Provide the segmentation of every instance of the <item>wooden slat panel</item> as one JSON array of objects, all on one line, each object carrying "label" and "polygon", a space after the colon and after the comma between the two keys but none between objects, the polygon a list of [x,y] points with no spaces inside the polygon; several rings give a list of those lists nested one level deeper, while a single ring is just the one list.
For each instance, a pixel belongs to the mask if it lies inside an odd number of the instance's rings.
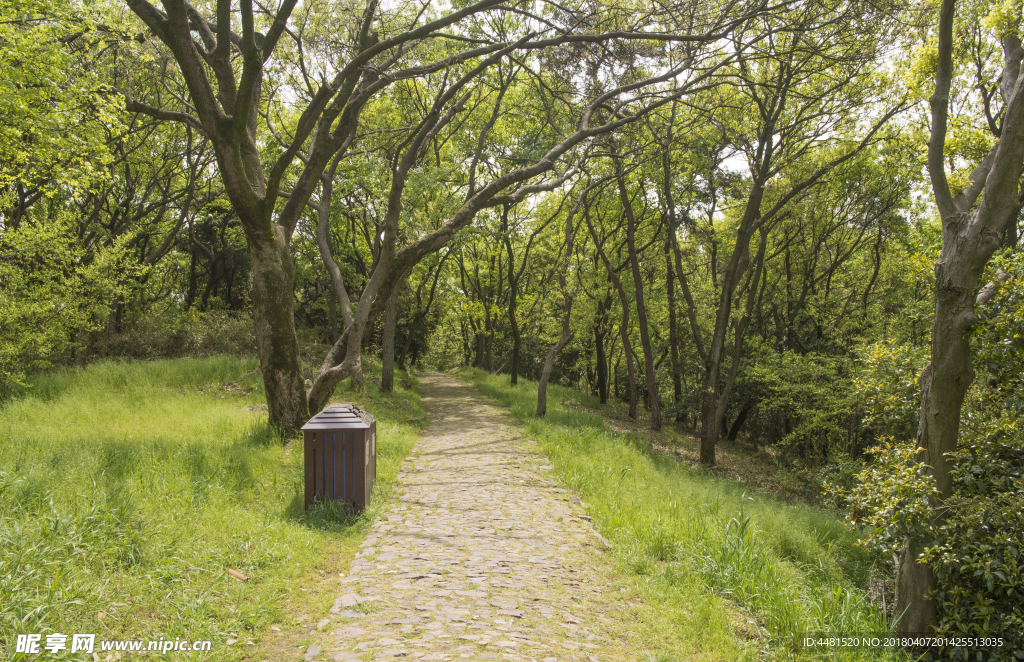
[{"label": "wooden slat panel", "polygon": [[307,510],[313,501],[314,487],[313,483],[314,479],[314,457],[313,449],[315,432],[309,431],[304,431],[304,479],[305,484],[304,495],[304,505]]},{"label": "wooden slat panel", "polygon": [[306,509],[316,501],[337,500],[345,501],[360,510],[368,505],[376,478],[377,445],[376,440],[376,421],[368,415],[364,420],[347,409],[351,404],[332,405],[313,418],[304,427],[304,448],[305,454],[304,497]]},{"label": "wooden slat panel", "polygon": [[313,447],[314,449],[314,491],[316,495],[315,500],[322,501],[324,497],[323,491],[324,479],[324,442],[323,435],[326,434],[322,432],[316,436]]}]

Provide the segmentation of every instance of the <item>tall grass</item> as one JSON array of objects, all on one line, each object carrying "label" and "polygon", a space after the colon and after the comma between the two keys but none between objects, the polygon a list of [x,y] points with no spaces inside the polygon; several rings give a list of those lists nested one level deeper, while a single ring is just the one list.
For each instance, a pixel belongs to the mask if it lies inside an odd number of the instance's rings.
[{"label": "tall grass", "polygon": [[[656,588],[651,596],[663,611],[681,613],[680,625],[695,628],[693,613],[704,612],[705,628],[719,631],[719,645],[730,644],[721,631],[730,628],[742,637],[744,627],[726,623],[714,599],[723,597],[755,615],[757,624],[770,633],[769,655],[784,659],[830,659],[841,660],[898,659],[896,653],[875,648],[808,650],[798,644],[809,633],[883,636],[887,631],[884,615],[869,606],[864,589],[871,559],[855,545],[856,535],[833,513],[809,506],[782,502],[754,494],[747,487],[650,452],[643,438],[613,433],[599,415],[560,405],[565,399],[579,402],[594,410],[601,408],[594,398],[560,387],[549,388],[549,409],[545,419],[535,419],[536,385],[527,381],[510,388],[507,378],[465,369],[458,375],[474,383],[480,390],[510,406],[513,414],[525,423],[564,480],[582,496],[597,528],[612,541],[616,556],[629,571],[649,578]],[[706,649],[708,636],[699,629],[686,654]],[[752,654],[750,649],[735,648],[737,657]]]},{"label": "tall grass", "polygon": [[[379,443],[378,483],[373,506],[358,516],[336,509],[302,510],[302,443],[285,446],[266,422],[266,413],[245,408],[265,401],[255,361],[215,357],[134,363],[108,362],[41,375],[21,394],[0,409],[0,659],[13,657],[17,633],[95,633],[98,639],[211,639],[215,645],[202,659],[240,659],[248,651],[223,645],[228,637],[242,641],[277,618],[281,599],[294,589],[289,582],[307,571],[326,547],[359,532],[386,494],[417,433],[406,419],[422,415],[417,394],[399,388],[393,398],[379,397],[371,384],[366,393],[340,393],[343,399],[361,402],[378,418]],[[243,584],[227,575],[230,568],[249,577]]]}]

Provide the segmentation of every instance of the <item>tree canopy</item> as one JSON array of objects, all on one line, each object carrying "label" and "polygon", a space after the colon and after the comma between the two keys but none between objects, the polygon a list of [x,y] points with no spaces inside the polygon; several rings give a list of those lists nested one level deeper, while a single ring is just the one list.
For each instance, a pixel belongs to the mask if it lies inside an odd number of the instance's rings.
[{"label": "tree canopy", "polygon": [[[1021,609],[1019,547],[1000,547],[1000,574],[979,560],[989,532],[1017,521],[1022,467],[1019,298],[1024,116],[1020,4],[732,0],[637,3],[484,0],[452,3],[327,0],[165,0],[0,2],[0,393],[18,389],[29,371],[100,355],[172,354],[185,345],[153,340],[234,321],[239,348],[258,355],[271,423],[289,435],[326,404],[343,379],[361,380],[364,356],[381,356],[384,388],[392,388],[394,367],[475,368],[539,383],[536,416],[545,416],[547,383],[569,385],[615,403],[652,430],[678,425],[700,437],[700,463],[712,468],[719,443],[747,442],[790,466],[820,468],[874,462],[831,487],[856,524],[874,527],[865,539],[901,577],[897,609],[907,632],[999,632],[1020,629],[1020,619],[986,620],[985,609]],[[982,576],[992,603],[967,604]]]}]

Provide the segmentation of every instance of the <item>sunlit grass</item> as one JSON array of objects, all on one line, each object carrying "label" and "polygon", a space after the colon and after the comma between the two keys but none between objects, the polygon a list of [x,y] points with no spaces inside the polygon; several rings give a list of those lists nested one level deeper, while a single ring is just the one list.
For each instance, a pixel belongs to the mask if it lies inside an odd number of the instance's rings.
[{"label": "sunlit grass", "polygon": [[[753,492],[742,483],[721,478],[650,451],[643,437],[614,433],[599,415],[560,405],[567,399],[599,411],[596,399],[566,388],[548,387],[549,407],[546,419],[535,419],[536,384],[522,381],[516,389],[509,386],[507,377],[490,375],[478,370],[463,370],[458,375],[474,383],[481,391],[507,404],[542,446],[563,480],[580,495],[600,532],[612,541],[616,557],[629,572],[647,579],[650,600],[657,604],[658,620],[677,623],[681,632],[675,643],[665,641],[671,653],[695,658],[716,650],[726,654],[711,659],[739,659],[758,655],[758,629],[767,631],[768,654],[784,659],[828,659],[845,660],[896,659],[895,653],[875,648],[807,650],[793,644],[814,631],[836,635],[885,635],[885,615],[869,606],[864,589],[871,559],[855,545],[856,536],[835,513],[805,505],[781,502]],[[743,623],[721,605],[723,598],[752,614],[756,623]]]},{"label": "sunlit grass", "polygon": [[[250,652],[248,641],[281,616],[280,605],[325,551],[358,537],[390,489],[400,464],[418,434],[407,418],[423,416],[415,391],[398,388],[391,398],[379,395],[371,383],[365,393],[340,392],[335,399],[362,403],[378,420],[378,483],[372,506],[359,515],[325,507],[306,513],[302,509],[302,443],[285,445],[266,424],[266,413],[245,408],[265,402],[255,361],[216,357],[133,363],[106,362],[39,376],[28,390],[0,407],[0,642],[0,658],[12,657],[16,633],[95,633],[98,639],[210,639],[215,643],[202,660],[240,659]],[[230,568],[248,577],[244,583],[227,576]]]}]

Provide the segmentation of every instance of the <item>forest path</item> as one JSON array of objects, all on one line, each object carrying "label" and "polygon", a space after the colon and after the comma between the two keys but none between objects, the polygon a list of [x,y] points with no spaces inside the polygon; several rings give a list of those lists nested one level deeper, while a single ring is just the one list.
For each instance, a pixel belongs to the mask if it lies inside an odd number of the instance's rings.
[{"label": "forest path", "polygon": [[401,658],[420,660],[511,660],[548,662],[633,660],[622,637],[624,615],[620,598],[610,583],[611,560],[599,551],[603,544],[578,500],[555,484],[545,457],[506,412],[468,385],[445,374],[420,374],[421,396],[432,421],[399,473],[396,497],[373,526],[345,581],[348,591],[334,603],[335,645],[321,655],[338,661]]}]

